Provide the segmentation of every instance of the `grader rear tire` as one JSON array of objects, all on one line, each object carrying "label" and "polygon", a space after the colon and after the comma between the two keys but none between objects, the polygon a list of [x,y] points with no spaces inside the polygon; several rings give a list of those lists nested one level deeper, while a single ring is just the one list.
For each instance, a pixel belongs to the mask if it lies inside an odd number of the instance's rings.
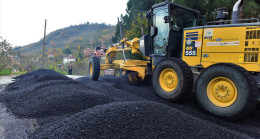
[{"label": "grader rear tire", "polygon": [[157,65],[153,73],[153,87],[156,93],[156,94],[165,99],[173,101],[177,101],[182,99],[188,95],[192,90],[193,82],[193,77],[192,72],[189,66],[183,61],[179,59],[169,59],[161,62]]},{"label": "grader rear tire", "polygon": [[93,57],[90,59],[89,66],[89,75],[92,80],[97,81],[99,79],[100,73],[100,62],[99,58],[95,57]]},{"label": "grader rear tire", "polygon": [[247,71],[243,68],[236,65],[230,64],[216,64],[206,69],[202,72],[197,81],[196,86],[196,94],[197,100],[204,110],[213,115],[222,118],[226,120],[235,120],[249,114],[253,111],[255,107],[258,102],[259,93],[257,84],[253,76]]}]

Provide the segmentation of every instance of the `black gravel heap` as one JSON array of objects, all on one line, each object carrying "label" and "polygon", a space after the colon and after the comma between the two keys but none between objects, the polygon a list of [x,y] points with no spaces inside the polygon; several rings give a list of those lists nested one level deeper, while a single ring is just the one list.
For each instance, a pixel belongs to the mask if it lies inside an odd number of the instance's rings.
[{"label": "black gravel heap", "polygon": [[50,75],[62,77],[67,77],[59,73],[52,70],[40,69],[38,70],[37,70],[30,72],[27,73],[13,78],[16,79],[21,79],[29,77],[35,77],[33,78],[40,76]]},{"label": "black gravel heap", "polygon": [[90,90],[89,86],[84,86],[83,83],[78,82],[71,79],[66,76],[50,70],[38,70],[38,72],[34,71],[27,74],[16,77],[16,82],[13,83],[7,86],[6,89],[9,93],[4,93],[0,98],[7,107],[11,109],[13,113],[20,117],[33,118],[39,118],[49,116],[60,116],[66,114],[75,113],[97,105],[109,103],[116,101],[111,97],[93,90],[86,93],[86,90]]},{"label": "black gravel heap", "polygon": [[[44,138],[73,138],[77,137],[88,138],[173,138],[189,138],[193,137],[204,138],[237,138],[246,137],[245,135],[224,129],[221,127],[211,124],[209,124],[202,120],[193,117],[183,113],[166,105],[158,103],[146,101],[132,101],[128,102],[119,102],[102,105],[97,106],[71,116],[66,119],[47,127],[43,127],[42,131],[35,134],[33,137],[38,138],[46,137]],[[212,132],[214,128],[215,132]]]},{"label": "black gravel heap", "polygon": [[[7,86],[5,90],[8,91],[19,90],[20,92],[20,89],[26,89],[28,87],[30,88],[36,84],[41,84],[45,82],[50,82],[52,80],[56,81],[59,80],[71,80],[73,79],[69,78],[66,76],[57,72],[51,70],[39,69],[40,70],[33,71],[26,74],[21,75],[13,78],[16,79],[16,82],[12,83]],[[34,85],[32,85],[33,83]]]},{"label": "black gravel heap", "polygon": [[213,117],[202,112],[192,94],[184,101],[177,103],[168,102],[155,95],[150,80],[138,86],[129,85],[125,77],[103,77],[97,82],[93,81],[86,77],[73,80],[63,75],[50,70],[37,70],[15,78],[16,82],[8,85],[4,92],[1,92],[0,101],[5,104],[10,111],[20,118],[32,118],[37,120],[39,127],[34,133],[30,134],[29,138],[228,138],[260,138],[260,132],[259,107],[256,111],[254,115],[236,122],[227,122]]},{"label": "black gravel heap", "polygon": [[12,108],[13,113],[21,117],[33,118],[37,118],[49,116],[57,116],[72,113],[78,112],[97,105],[109,103],[116,101],[112,97],[93,91],[86,93],[85,89],[86,90],[90,89],[88,87],[84,87],[81,83],[73,81],[51,81],[53,82],[40,84],[29,89],[28,88],[22,92],[17,91],[13,91],[9,93],[2,96],[3,99],[5,99],[4,102],[12,102],[10,103],[5,103],[11,110]]}]

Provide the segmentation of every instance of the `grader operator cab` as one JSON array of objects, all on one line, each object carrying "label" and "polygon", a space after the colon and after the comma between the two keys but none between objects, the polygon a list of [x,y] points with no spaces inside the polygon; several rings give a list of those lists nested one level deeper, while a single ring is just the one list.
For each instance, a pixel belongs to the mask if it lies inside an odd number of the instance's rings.
[{"label": "grader operator cab", "polygon": [[[186,98],[188,94],[192,92],[192,88],[195,87],[197,100],[204,110],[215,116],[231,120],[240,118],[247,115],[253,111],[258,102],[259,94],[260,58],[259,60],[260,37],[260,23],[258,19],[238,19],[239,9],[243,1],[239,0],[235,5],[233,9],[232,20],[227,20],[227,8],[222,8],[218,9],[217,21],[212,22],[208,22],[203,26],[198,26],[199,16],[199,11],[195,10],[170,2],[164,2],[153,6],[147,15],[149,26],[149,34],[145,35],[141,38],[136,38],[130,41],[122,39],[120,43],[110,46],[106,53],[106,64],[100,64],[99,59],[93,57],[90,62],[90,77],[94,80],[98,80],[100,69],[120,69],[126,73],[131,83],[138,83],[146,78],[144,77],[152,73],[153,87],[157,95],[165,99],[173,101],[178,101]],[[142,55],[142,59],[128,59],[124,53],[129,50],[134,54]],[[195,85],[193,87],[193,72],[200,73]],[[115,59],[117,52],[123,52],[124,58],[120,60]]]}]

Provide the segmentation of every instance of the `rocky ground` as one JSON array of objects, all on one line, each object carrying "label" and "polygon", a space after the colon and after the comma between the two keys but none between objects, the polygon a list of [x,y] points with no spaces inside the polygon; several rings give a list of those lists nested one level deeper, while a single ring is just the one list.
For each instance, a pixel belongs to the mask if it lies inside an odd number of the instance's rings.
[{"label": "rocky ground", "polygon": [[93,81],[86,77],[73,77],[73,79],[49,70],[38,70],[27,74],[15,77],[16,81],[4,87],[0,84],[0,89],[6,88],[0,94],[0,119],[0,137],[9,138],[229,138],[260,138],[260,122],[259,118],[260,112],[260,107],[257,107],[253,114],[237,121],[229,122],[211,116],[203,112],[196,102],[193,92],[185,101],[175,103],[169,102],[162,99],[155,95],[152,86],[151,81],[147,81],[137,86],[129,85],[125,77],[113,77],[111,76],[103,77],[97,82]]}]

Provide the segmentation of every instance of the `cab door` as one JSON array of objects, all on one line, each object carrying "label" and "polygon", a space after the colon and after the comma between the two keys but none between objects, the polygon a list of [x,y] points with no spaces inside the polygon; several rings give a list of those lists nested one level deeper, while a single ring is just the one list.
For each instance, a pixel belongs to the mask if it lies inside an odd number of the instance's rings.
[{"label": "cab door", "polygon": [[166,49],[168,44],[169,34],[169,23],[165,23],[164,17],[169,16],[168,7],[168,5],[160,7],[154,9],[153,12],[153,26],[155,26],[157,28],[158,32],[156,36],[154,37],[153,38],[154,54],[156,55],[165,56],[167,53]]}]

